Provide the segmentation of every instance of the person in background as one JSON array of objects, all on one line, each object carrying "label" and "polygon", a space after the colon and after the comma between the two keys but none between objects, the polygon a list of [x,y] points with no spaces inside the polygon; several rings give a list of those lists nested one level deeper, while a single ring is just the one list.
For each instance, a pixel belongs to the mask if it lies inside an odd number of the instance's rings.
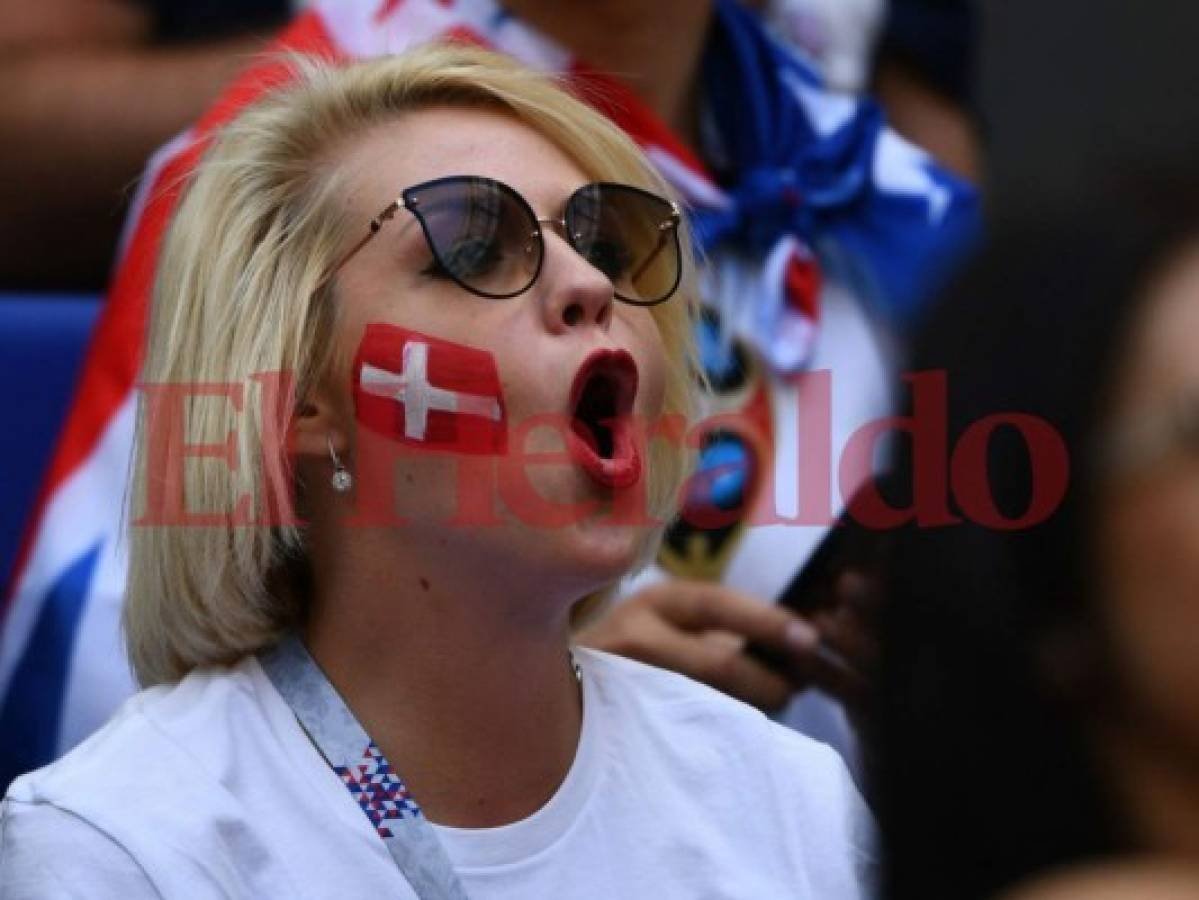
[{"label": "person in background", "polygon": [[140,0],[50,0],[34,3],[6,0],[0,4],[0,143],[0,239],[5,251],[0,257],[0,284],[4,289],[98,291],[104,286],[114,261],[120,228],[136,180],[151,153],[197,118],[290,14],[286,0],[255,0],[251,2],[151,2]]},{"label": "person in background", "polygon": [[[777,710],[784,721],[837,747],[856,768],[857,742],[845,711],[856,714],[853,688],[871,667],[872,580],[861,571],[843,571],[821,595],[803,602],[804,617],[790,623],[760,602],[787,593],[791,578],[818,545],[862,475],[838,472],[848,440],[862,423],[888,413],[907,323],[918,317],[919,303],[884,311],[869,298],[927,295],[926,286],[905,292],[901,273],[877,271],[863,279],[855,261],[845,267],[844,243],[820,225],[785,268],[794,285],[806,280],[812,289],[789,292],[781,304],[766,279],[744,278],[744,253],[789,214],[768,203],[737,224],[738,233],[711,256],[722,277],[709,296],[706,373],[712,389],[705,407],[714,420],[701,437],[701,473],[655,567],[634,581],[629,598],[583,634],[583,640],[691,674],[762,707]],[[872,38],[887,12],[870,4],[801,3],[751,3],[777,34],[797,45],[832,90],[862,95],[875,64]],[[718,183],[731,185],[734,195],[785,197],[791,186],[766,174],[788,153],[741,154],[733,166],[720,167],[722,149],[709,136],[700,149],[714,165]],[[747,104],[736,128],[748,134],[772,134],[785,145],[791,125],[767,122],[770,99]],[[777,636],[784,626],[791,638],[790,663],[776,669],[740,652],[747,642],[774,647],[778,660],[789,654]],[[828,521],[813,528],[809,504],[821,491],[822,467],[837,485]],[[914,268],[930,273],[958,255],[945,228],[940,246]],[[818,54],[787,29],[788,15],[799,12],[810,32],[824,35]],[[815,431],[830,439],[830,460],[824,461],[797,437]],[[961,34],[968,49],[972,17],[951,15],[947,31]],[[804,373],[830,372],[832,397],[824,395]],[[859,121],[880,114],[874,100],[857,96]],[[691,525],[715,505],[723,524],[699,529]],[[780,245],[748,254],[780,265]],[[953,101],[954,124],[972,135],[967,114]],[[849,666],[825,666],[817,649],[830,649]],[[897,89],[892,96],[914,107],[924,99]],[[797,187],[799,196],[814,196],[832,185]],[[725,93],[745,97],[758,93],[744,86]],[[752,170],[754,183],[740,183],[742,169]],[[821,324],[812,331],[804,324],[814,312]],[[881,262],[873,247],[861,254]],[[938,123],[924,136],[945,133]],[[963,86],[968,80],[968,65],[959,73]]]},{"label": "person in background", "polygon": [[[132,189],[150,153],[194,120],[293,14],[288,0],[153,2],[146,0],[55,0],[34,4],[8,0],[0,4],[0,88],[8,99],[0,113],[0,239],[9,250],[0,262],[0,284],[9,289],[98,291],[108,279]],[[958,172],[973,178],[980,172],[978,142],[961,111],[968,108],[974,15],[966,4],[893,0],[889,16],[882,0],[755,0],[783,36],[808,55],[833,89],[859,92],[869,87],[876,41],[884,35],[875,91],[898,130]],[[58,239],[66,222],[74,239],[66,244]]]},{"label": "person in background", "polygon": [[885,896],[892,898],[1179,898],[1199,895],[1199,604],[1199,356],[1199,209],[1192,158],[1178,164],[1160,160],[1133,178],[1126,168],[1073,207],[1033,222],[1013,220],[994,230],[988,249],[932,317],[917,345],[913,369],[944,371],[949,397],[949,447],[989,415],[1004,421],[991,435],[983,470],[966,475],[971,486],[989,491],[996,522],[969,521],[961,503],[952,509],[963,521],[939,529],[909,527],[896,534],[883,617],[872,789],[887,849]]},{"label": "person in background", "polygon": [[802,52],[818,68],[830,88],[852,94],[871,94],[882,104],[893,127],[956,172],[977,182],[983,176],[984,158],[975,87],[975,73],[980,17],[979,4],[970,0],[757,0],[754,4],[782,38]]}]

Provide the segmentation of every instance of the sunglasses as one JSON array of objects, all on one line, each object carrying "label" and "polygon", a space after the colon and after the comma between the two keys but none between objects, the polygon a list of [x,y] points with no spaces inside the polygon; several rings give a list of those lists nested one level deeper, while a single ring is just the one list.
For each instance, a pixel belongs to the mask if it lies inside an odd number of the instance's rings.
[{"label": "sunglasses", "polygon": [[347,252],[332,271],[337,272],[402,208],[414,214],[434,258],[434,268],[474,295],[502,300],[526,292],[540,274],[545,254],[542,225],[556,225],[573,249],[611,280],[617,300],[648,307],[667,300],[679,286],[682,265],[678,234],[681,213],[674,203],[637,187],[612,183],[591,183],[571,193],[560,219],[539,219],[522,195],[501,182],[481,176],[449,176],[410,187],[370,222],[369,233]]}]

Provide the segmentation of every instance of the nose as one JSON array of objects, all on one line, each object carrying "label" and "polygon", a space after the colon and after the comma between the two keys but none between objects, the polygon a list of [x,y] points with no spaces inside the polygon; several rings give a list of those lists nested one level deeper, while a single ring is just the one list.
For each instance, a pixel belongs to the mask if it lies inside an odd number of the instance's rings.
[{"label": "nose", "polygon": [[614,290],[611,280],[576,251],[559,233],[564,226],[559,220],[541,220],[545,244],[542,274],[541,309],[547,328],[555,334],[580,326],[597,326],[606,331],[610,325],[614,301]]}]

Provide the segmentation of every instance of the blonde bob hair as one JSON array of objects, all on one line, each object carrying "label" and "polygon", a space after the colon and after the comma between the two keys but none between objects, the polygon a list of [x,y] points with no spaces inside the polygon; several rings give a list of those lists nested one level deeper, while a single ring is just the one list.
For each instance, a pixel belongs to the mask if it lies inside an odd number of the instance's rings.
[{"label": "blonde bob hair", "polygon": [[[151,471],[154,459],[176,459],[186,515],[180,522],[133,519],[124,625],[131,663],[141,685],[176,681],[196,666],[227,663],[274,643],[302,612],[271,587],[305,553],[302,526],[278,518],[279,498],[290,498],[295,481],[283,441],[293,412],[328,368],[337,284],[328,274],[367,223],[345,221],[337,148],[375,126],[429,106],[499,109],[549,139],[594,180],[627,182],[668,196],[671,192],[631,139],[598,112],[568,94],[555,80],[501,56],[465,46],[432,45],[396,56],[344,66],[296,58],[292,80],[249,107],[217,135],[196,170],[166,234],[156,276],[138,416],[132,501],[137,512],[166,475]],[[690,236],[683,222],[684,279],[676,297],[651,309],[667,355],[666,413],[691,417],[695,374],[691,321],[696,295]],[[657,440],[651,448],[647,487],[649,514],[668,520],[687,466],[687,452],[678,441]],[[196,386],[180,403],[181,435],[162,457],[162,429],[148,426],[148,397],[156,386]],[[288,373],[295,388],[287,403],[261,403],[262,373]],[[179,443],[227,445],[226,459],[183,459]],[[232,386],[236,395],[206,389],[212,385]]]}]

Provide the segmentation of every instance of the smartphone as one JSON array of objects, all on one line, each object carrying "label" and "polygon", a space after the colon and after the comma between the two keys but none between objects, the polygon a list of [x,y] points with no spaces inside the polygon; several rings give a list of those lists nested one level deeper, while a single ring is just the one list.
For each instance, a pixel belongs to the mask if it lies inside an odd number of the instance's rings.
[{"label": "smartphone", "polygon": [[[837,581],[843,572],[851,570],[870,576],[882,576],[891,539],[887,533],[863,526],[847,514],[843,514],[829,529],[810,556],[784,589],[776,602],[803,617],[809,618],[823,611],[833,611],[840,601],[836,592]],[[797,677],[794,658],[786,651],[750,641],[744,650],[748,655],[770,668],[790,677]],[[841,683],[846,680],[861,681],[861,675],[843,656],[830,646],[822,643],[814,654],[817,664],[829,670]]]}]

